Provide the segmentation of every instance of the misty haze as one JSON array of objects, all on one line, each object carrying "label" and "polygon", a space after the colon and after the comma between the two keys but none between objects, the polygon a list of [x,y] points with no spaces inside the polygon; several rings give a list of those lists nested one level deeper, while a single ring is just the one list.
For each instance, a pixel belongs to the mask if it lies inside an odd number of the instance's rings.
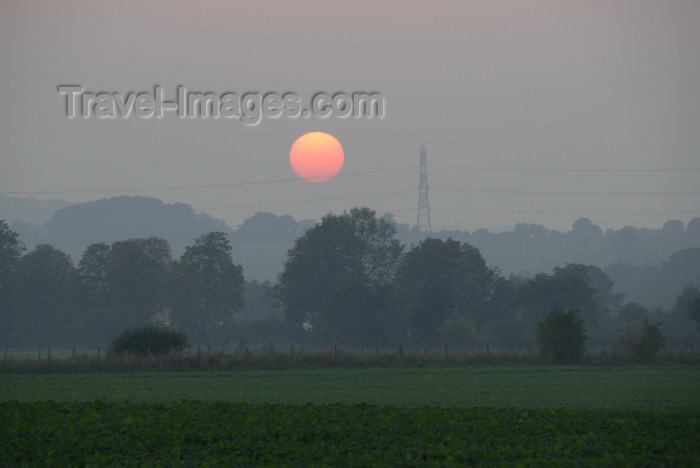
[{"label": "misty haze", "polygon": [[691,0],[529,1],[258,2],[210,0],[194,3],[128,0],[117,4],[71,1],[4,2],[0,7],[0,327],[0,465],[212,466],[694,466],[700,463],[700,207],[700,3]]}]

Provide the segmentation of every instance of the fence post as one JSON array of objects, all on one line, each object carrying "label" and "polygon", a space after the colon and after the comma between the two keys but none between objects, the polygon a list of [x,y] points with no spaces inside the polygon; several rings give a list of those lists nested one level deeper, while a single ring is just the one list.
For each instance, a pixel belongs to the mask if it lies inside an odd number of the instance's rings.
[{"label": "fence post", "polygon": [[338,353],[337,346],[337,345],[335,345],[333,346],[333,350],[334,362],[338,361],[337,360]]},{"label": "fence post", "polygon": [[99,360],[101,357],[101,349],[102,348],[98,347],[97,354],[97,359]]},{"label": "fence post", "polygon": [[73,347],[72,352],[72,357],[73,361],[75,359],[76,349],[77,348]]},{"label": "fence post", "polygon": [[294,346],[293,344],[291,345],[290,346],[291,360],[293,361],[295,357],[295,353]]}]

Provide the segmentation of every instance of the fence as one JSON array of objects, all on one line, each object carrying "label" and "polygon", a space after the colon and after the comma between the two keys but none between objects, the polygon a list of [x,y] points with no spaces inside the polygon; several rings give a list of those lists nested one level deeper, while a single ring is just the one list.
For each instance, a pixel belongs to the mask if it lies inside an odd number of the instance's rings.
[{"label": "fence", "polygon": [[[192,368],[216,366],[279,365],[291,364],[314,365],[378,365],[393,364],[416,365],[448,363],[476,364],[493,362],[534,363],[545,362],[533,347],[525,349],[493,348],[488,345],[481,347],[463,347],[444,345],[439,348],[401,345],[390,347],[377,345],[373,346],[346,347],[334,344],[323,347],[306,347],[302,344],[280,345],[273,342],[266,345],[225,347],[213,350],[211,346],[190,348],[185,352],[156,356],[108,356],[103,349],[88,350],[75,348],[63,349],[39,348],[35,350],[15,350],[5,347],[0,367],[13,368],[53,367],[60,368],[110,368],[146,366],[180,368]],[[634,361],[632,355],[614,347],[586,351],[584,364],[627,362]],[[655,362],[700,363],[700,354],[692,347],[664,349],[651,359]]]}]

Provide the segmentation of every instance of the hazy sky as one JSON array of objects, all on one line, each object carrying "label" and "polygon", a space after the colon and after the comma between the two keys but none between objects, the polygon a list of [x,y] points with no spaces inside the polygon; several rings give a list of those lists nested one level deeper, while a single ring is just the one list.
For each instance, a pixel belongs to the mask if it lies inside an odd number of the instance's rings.
[{"label": "hazy sky", "polygon": [[[640,226],[659,227],[669,218],[687,221],[700,214],[700,3],[696,0],[477,1],[431,2],[386,1],[182,2],[7,1],[0,2],[0,194],[84,201],[119,195],[145,195],[188,204],[227,221],[234,228],[257,211],[319,219],[322,215],[360,205],[395,213],[397,221],[416,224],[419,149],[423,141],[427,147],[432,229],[509,229],[517,222],[539,223],[565,231],[581,215],[604,227]],[[192,91],[231,92],[294,92],[306,100],[315,92],[381,91],[386,103],[384,119],[264,119],[254,127],[229,119],[180,119],[171,113],[160,119],[70,119],[65,116],[65,100],[56,87],[73,83],[95,92],[151,91],[159,83],[169,99],[180,84]],[[299,135],[316,130],[331,132],[345,147],[346,164],[338,177],[322,184],[298,180],[287,161],[290,147]]]}]

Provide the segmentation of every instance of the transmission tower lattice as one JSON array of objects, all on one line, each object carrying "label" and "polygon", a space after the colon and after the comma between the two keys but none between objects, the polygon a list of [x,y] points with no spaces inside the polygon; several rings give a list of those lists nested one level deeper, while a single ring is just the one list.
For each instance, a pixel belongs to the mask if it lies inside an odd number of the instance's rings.
[{"label": "transmission tower lattice", "polygon": [[428,188],[429,189],[427,174],[427,165],[425,144],[422,144],[420,154],[420,166],[419,189],[419,194],[417,218],[417,228],[419,232],[432,232],[431,227]]}]

